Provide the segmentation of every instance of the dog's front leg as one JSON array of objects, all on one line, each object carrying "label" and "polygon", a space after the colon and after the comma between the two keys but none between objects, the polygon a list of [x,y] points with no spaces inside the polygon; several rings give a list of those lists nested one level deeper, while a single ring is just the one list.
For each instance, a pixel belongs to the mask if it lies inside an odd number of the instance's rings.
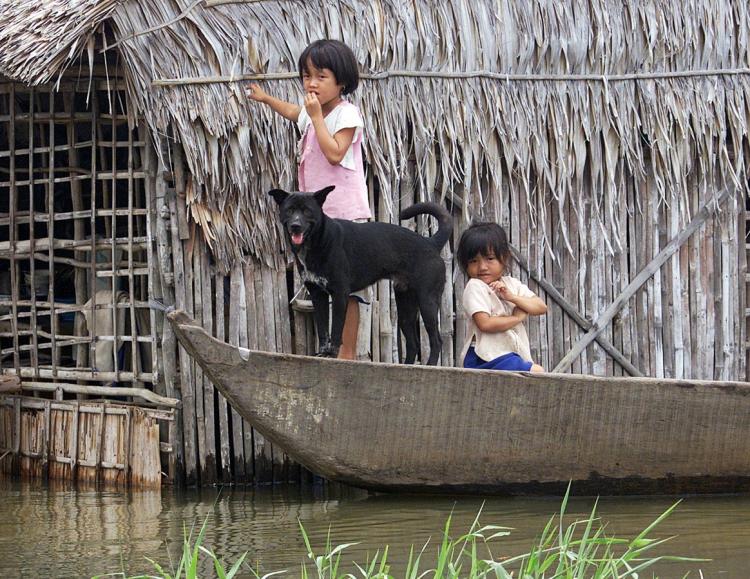
[{"label": "dog's front leg", "polygon": [[338,354],[332,352],[331,343],[329,337],[329,297],[327,293],[318,286],[310,284],[306,284],[312,300],[314,308],[314,316],[315,324],[318,336],[319,346],[318,356],[326,356],[333,357]]}]

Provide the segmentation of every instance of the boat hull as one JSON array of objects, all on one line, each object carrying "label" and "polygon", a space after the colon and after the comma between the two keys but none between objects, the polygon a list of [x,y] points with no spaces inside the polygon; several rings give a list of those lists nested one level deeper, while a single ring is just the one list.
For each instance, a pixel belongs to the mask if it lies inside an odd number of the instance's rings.
[{"label": "boat hull", "polygon": [[490,493],[562,493],[572,480],[574,493],[633,494],[700,492],[745,492],[750,490],[750,383],[665,380],[641,378],[601,378],[577,375],[513,373],[345,361],[244,350],[214,339],[182,311],[168,314],[180,342],[206,372],[217,388],[252,426],[309,469],[332,480],[375,490]]}]

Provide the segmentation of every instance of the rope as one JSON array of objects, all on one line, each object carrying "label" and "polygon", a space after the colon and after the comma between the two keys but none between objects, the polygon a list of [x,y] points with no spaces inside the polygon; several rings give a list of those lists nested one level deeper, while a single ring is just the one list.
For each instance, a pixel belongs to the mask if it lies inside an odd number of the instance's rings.
[{"label": "rope", "polygon": [[[370,80],[384,80],[397,77],[414,78],[461,79],[480,78],[507,81],[535,82],[544,81],[592,81],[601,82],[605,85],[612,82],[719,76],[737,76],[750,74],[750,68],[721,69],[619,74],[613,75],[589,74],[510,74],[485,71],[454,72],[450,71],[414,71],[398,70],[361,74],[359,79]],[[152,80],[152,86],[176,86],[241,82],[252,81],[297,79],[299,75],[295,72],[284,72],[282,73],[248,74],[227,76],[193,77],[158,79]]]}]

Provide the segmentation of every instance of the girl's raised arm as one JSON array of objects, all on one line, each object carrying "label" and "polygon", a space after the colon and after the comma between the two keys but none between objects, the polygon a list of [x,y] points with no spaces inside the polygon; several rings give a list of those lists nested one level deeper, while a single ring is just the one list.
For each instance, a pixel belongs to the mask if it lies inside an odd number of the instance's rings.
[{"label": "girl's raised arm", "polygon": [[266,93],[257,83],[253,83],[245,88],[245,94],[250,99],[267,105],[278,114],[289,120],[296,122],[301,111],[301,106],[281,100]]}]

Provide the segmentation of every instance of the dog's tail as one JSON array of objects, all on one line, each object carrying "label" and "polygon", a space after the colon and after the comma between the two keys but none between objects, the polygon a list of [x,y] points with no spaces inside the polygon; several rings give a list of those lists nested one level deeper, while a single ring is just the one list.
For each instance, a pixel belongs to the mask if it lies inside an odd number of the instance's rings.
[{"label": "dog's tail", "polygon": [[400,220],[405,220],[410,219],[420,214],[429,214],[436,218],[438,222],[438,231],[432,236],[427,239],[439,250],[443,247],[450,237],[453,229],[452,220],[450,215],[444,208],[437,204],[433,203],[416,203],[401,211],[400,216]]}]

